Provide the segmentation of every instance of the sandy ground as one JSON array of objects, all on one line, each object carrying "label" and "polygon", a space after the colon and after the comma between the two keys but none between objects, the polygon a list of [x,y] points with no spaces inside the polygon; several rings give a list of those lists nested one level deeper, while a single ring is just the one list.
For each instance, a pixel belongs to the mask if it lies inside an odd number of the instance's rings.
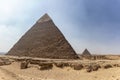
[{"label": "sandy ground", "polygon": [[23,80],[21,78],[16,76],[17,75],[4,69],[0,67],[0,80]]},{"label": "sandy ground", "polygon": [[[14,62],[15,63],[10,64],[12,65],[0,66],[0,80],[120,80],[120,67],[116,67],[107,69],[102,69],[102,68],[97,71],[89,72],[91,73],[86,72],[86,70],[85,69],[79,70],[78,71],[74,70],[69,67],[61,69],[62,68],[58,68],[54,66],[53,69],[49,70],[44,70],[42,71],[38,69],[40,68],[36,65],[32,66],[34,65],[29,65],[32,67],[25,69],[21,70],[20,67],[20,63]],[[118,62],[120,62],[119,60]]]}]

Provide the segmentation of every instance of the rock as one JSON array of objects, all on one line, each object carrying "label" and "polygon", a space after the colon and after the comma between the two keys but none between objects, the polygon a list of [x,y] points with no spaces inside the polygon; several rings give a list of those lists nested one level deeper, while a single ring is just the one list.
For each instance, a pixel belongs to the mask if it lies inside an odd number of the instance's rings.
[{"label": "rock", "polygon": [[40,61],[38,60],[30,60],[30,64],[38,64],[39,66]]},{"label": "rock", "polygon": [[0,61],[0,66],[2,66],[6,64],[2,61]]},{"label": "rock", "polygon": [[92,68],[93,71],[97,71],[100,67],[101,69],[101,66],[97,64],[98,65],[93,65]]},{"label": "rock", "polygon": [[54,63],[55,66],[61,68],[65,67],[64,66],[64,64],[60,62],[61,63]]},{"label": "rock", "polygon": [[83,67],[83,65],[81,64],[74,64],[73,66],[74,70],[81,70]]},{"label": "rock", "polygon": [[23,69],[29,68],[28,67],[29,62],[23,61],[25,62],[21,62],[20,68]]},{"label": "rock", "polygon": [[105,69],[112,68],[112,65],[108,64],[107,63],[104,67]]},{"label": "rock", "polygon": [[87,72],[91,72],[92,70],[88,68],[89,69],[86,69]]},{"label": "rock", "polygon": [[63,63],[63,67],[69,67],[71,65],[68,63]]},{"label": "rock", "polygon": [[0,59],[0,66],[6,65],[10,65],[11,63],[12,62],[8,60],[10,59]]},{"label": "rock", "polygon": [[60,68],[69,67],[71,65],[68,63],[58,62],[53,64],[55,65],[55,66]]},{"label": "rock", "polygon": [[90,64],[92,65],[87,65],[86,70],[87,72],[96,71],[100,68],[102,67],[98,64]]},{"label": "rock", "polygon": [[119,64],[115,64],[112,66],[119,67],[120,67],[120,65]]},{"label": "rock", "polygon": [[10,65],[12,63],[9,61],[5,62],[4,61],[5,65]]},{"label": "rock", "polygon": [[51,63],[40,63],[39,66],[40,66],[40,70],[48,70],[53,68],[53,64]]},{"label": "rock", "polygon": [[93,69],[91,65],[88,65],[86,69],[87,72],[91,72]]}]

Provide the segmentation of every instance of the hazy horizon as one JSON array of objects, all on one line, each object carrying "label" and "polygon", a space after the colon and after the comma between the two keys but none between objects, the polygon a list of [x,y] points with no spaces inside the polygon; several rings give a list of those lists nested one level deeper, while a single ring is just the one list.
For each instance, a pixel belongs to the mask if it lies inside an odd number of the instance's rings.
[{"label": "hazy horizon", "polygon": [[0,18],[1,16],[0,23],[0,52],[6,52],[10,50],[13,46],[21,37],[27,31],[31,28],[40,17],[46,13],[48,13],[53,20],[56,25],[61,31],[72,46],[77,53],[82,53],[86,47],[92,54],[120,54],[120,35],[119,37],[120,31],[120,10],[119,12],[120,6],[120,1],[118,0],[96,0],[98,1],[92,0],[50,0],[31,0],[27,1],[23,0],[1,0],[0,3]]}]

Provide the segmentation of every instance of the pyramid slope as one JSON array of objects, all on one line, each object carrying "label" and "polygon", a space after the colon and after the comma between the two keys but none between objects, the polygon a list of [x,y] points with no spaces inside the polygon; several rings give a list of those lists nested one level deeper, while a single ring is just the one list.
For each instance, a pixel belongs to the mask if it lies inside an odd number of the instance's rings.
[{"label": "pyramid slope", "polygon": [[78,57],[78,56],[75,52],[71,46],[67,41],[63,35],[56,26],[53,22],[51,18],[46,14],[40,18],[32,28],[26,33],[22,37],[13,47],[7,54],[7,55],[22,56],[36,57],[45,58],[64,59],[77,59]]},{"label": "pyramid slope", "polygon": [[91,56],[91,53],[86,49],[85,49],[82,54],[82,56]]}]

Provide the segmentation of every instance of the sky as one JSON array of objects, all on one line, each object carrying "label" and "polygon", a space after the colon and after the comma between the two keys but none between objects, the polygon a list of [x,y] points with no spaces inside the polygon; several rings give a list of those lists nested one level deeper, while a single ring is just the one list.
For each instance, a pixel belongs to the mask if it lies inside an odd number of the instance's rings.
[{"label": "sky", "polygon": [[0,0],[0,52],[8,52],[12,47],[21,37],[27,31],[31,28],[40,17],[46,13],[48,13],[53,20],[54,22],[64,35],[65,37],[72,46],[77,53],[82,53],[86,47],[92,54],[120,54],[120,5],[120,0]]}]

